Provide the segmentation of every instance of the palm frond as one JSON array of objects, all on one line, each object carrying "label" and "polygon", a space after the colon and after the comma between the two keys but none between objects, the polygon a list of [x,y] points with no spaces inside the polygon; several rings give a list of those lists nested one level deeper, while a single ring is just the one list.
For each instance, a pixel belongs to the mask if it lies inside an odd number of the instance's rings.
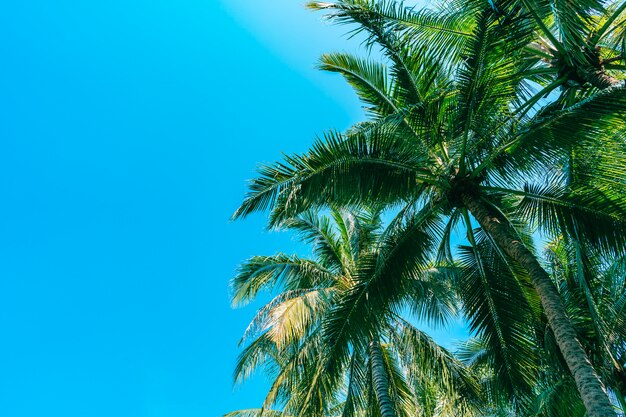
[{"label": "palm frond", "polygon": [[611,253],[622,253],[626,248],[625,242],[626,236],[626,206],[622,200],[621,196],[614,196],[596,188],[584,187],[568,188],[557,182],[552,182],[544,185],[526,184],[523,191],[510,193],[521,197],[517,207],[521,216],[531,222],[535,223],[550,236],[566,235],[577,240],[589,242]]},{"label": "palm frond", "polygon": [[399,109],[393,94],[393,86],[390,82],[386,66],[375,61],[357,58],[349,54],[343,53],[336,53],[332,54],[326,54],[321,57],[319,66],[322,70],[339,73],[344,76],[363,102],[371,107],[365,109],[374,115],[385,116],[397,113]]},{"label": "palm frond", "polygon": [[244,217],[253,212],[275,207],[280,213],[274,213],[275,222],[291,217],[312,208],[318,208],[332,201],[341,206],[376,199],[381,204],[394,201],[399,195],[412,195],[415,191],[415,186],[426,181],[432,181],[427,157],[395,135],[394,130],[388,127],[382,127],[368,132],[358,132],[347,137],[331,132],[327,134],[324,141],[317,141],[307,154],[287,157],[287,163],[278,163],[260,168],[259,177],[251,181],[249,187],[250,191],[242,204],[233,217],[238,218]]},{"label": "palm frond", "polygon": [[537,358],[533,338],[533,312],[524,290],[508,266],[512,261],[504,259],[485,237],[478,237],[468,224],[468,235],[472,246],[459,246],[462,272],[460,293],[470,325],[470,329],[483,341],[485,352],[494,371],[498,389],[522,402],[528,400],[536,379]]},{"label": "palm frond", "polygon": [[287,289],[293,289],[312,288],[332,282],[333,278],[332,272],[315,261],[300,258],[295,255],[278,254],[271,256],[255,256],[245,262],[239,267],[237,275],[231,280],[231,287],[233,291],[232,302],[234,306],[241,306],[246,304],[256,297],[260,290],[270,290],[278,286]]},{"label": "palm frond", "polygon": [[606,137],[606,132],[625,132],[624,120],[621,114],[626,106],[626,87],[615,87],[595,94],[589,98],[565,109],[547,114],[540,113],[530,122],[524,125],[514,134],[513,139],[497,147],[482,165],[487,167],[491,161],[492,169],[501,169],[505,167],[510,171],[519,170],[524,171],[531,163],[540,162],[546,166],[556,162],[574,146],[593,146],[597,149]]}]

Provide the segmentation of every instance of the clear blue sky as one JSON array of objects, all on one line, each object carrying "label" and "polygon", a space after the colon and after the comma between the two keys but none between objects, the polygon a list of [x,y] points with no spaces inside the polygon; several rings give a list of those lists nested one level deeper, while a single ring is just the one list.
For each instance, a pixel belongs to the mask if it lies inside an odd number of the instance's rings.
[{"label": "clear blue sky", "polygon": [[317,72],[312,65],[322,52],[347,48],[340,29],[320,23],[320,17],[304,10],[300,0],[261,2],[246,0],[112,0],[102,2],[68,0],[23,0],[3,3],[0,23],[0,415],[10,417],[143,417],[215,417],[233,409],[257,406],[263,394],[259,379],[233,391],[231,377],[239,337],[254,310],[230,310],[227,283],[239,262],[252,255],[295,250],[290,236],[264,233],[261,215],[236,224],[228,221],[258,163],[278,159],[281,153],[305,150],[316,134],[330,128],[344,129],[362,117],[357,102],[340,78]]}]

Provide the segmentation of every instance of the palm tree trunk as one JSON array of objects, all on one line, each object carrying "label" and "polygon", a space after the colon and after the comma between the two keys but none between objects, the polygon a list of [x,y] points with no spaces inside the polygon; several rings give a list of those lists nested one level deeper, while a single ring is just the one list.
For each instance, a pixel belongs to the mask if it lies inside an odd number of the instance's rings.
[{"label": "palm tree trunk", "polygon": [[382,417],[395,417],[395,413],[392,401],[389,394],[389,387],[387,374],[384,363],[383,355],[379,340],[375,339],[370,344],[370,354],[372,378],[376,397]]},{"label": "palm tree trunk", "polygon": [[502,216],[495,212],[476,194],[464,193],[461,197],[462,203],[470,212],[481,226],[508,255],[519,263],[529,274],[533,284],[539,296],[549,324],[553,331],[556,341],[569,369],[573,376],[579,393],[585,405],[589,417],[616,417],[605,389],[577,338],[576,332],[567,316],[557,289],[546,272],[526,246],[517,238],[513,230]]}]

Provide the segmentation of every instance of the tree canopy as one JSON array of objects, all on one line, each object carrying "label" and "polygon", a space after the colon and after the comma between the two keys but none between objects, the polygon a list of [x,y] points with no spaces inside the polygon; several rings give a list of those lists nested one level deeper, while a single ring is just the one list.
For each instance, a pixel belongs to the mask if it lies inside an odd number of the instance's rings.
[{"label": "tree canopy", "polygon": [[[378,309],[348,310],[356,314],[349,328],[377,347],[373,329],[386,321],[395,302],[420,291],[401,285],[404,268],[417,269],[426,264],[445,266],[446,276],[476,338],[462,349],[467,365],[483,377],[486,396],[494,403],[524,415],[587,412],[589,416],[609,416],[624,402],[624,330],[623,326],[624,274],[617,271],[626,251],[626,135],[625,36],[626,2],[582,1],[575,7],[563,0],[453,1],[436,8],[414,9],[390,0],[344,0],[333,2],[311,2],[308,6],[360,34],[368,48],[380,50],[382,60],[342,53],[325,54],[320,60],[320,69],[341,74],[363,102],[369,119],[343,132],[329,131],[306,152],[260,168],[234,218],[242,218],[255,211],[270,211],[269,225],[289,228],[305,214],[335,208],[342,210],[384,209],[395,214],[389,230],[403,230],[407,240],[397,244],[406,258],[376,280]],[[324,353],[332,365],[345,362],[355,350],[346,342],[341,350]],[[329,242],[320,259],[343,261]],[[466,241],[454,246],[452,234],[465,234]],[[546,249],[535,250],[536,240],[553,242]],[[328,392],[316,391],[325,402],[335,398]],[[265,280],[246,289],[252,296]],[[331,309],[341,309],[343,304],[333,299]],[[294,398],[301,392],[295,388],[285,394]]]}]

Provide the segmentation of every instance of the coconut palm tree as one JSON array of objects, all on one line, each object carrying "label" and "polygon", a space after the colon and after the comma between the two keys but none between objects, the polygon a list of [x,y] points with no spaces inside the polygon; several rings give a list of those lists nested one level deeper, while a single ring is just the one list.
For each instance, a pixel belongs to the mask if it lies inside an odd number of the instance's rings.
[{"label": "coconut palm tree", "polygon": [[[583,247],[579,243],[556,238],[546,247],[547,268],[559,289],[569,315],[575,323],[581,342],[589,354],[590,359],[612,393],[616,403],[623,414],[626,409],[626,344],[626,324],[624,312],[626,299],[626,266],[624,257],[617,259],[607,259],[592,248]],[[563,362],[554,348],[553,335],[548,330],[544,335],[544,344],[547,354],[554,358],[550,362],[557,365],[547,372],[544,385],[552,388],[545,391],[543,402],[553,409],[564,408],[561,402],[577,403],[577,398],[566,391],[574,389],[571,378],[564,370]]]},{"label": "coconut palm tree", "polygon": [[[559,229],[564,236],[573,236],[608,252],[623,253],[626,239],[626,202],[623,198],[626,180],[622,171],[614,176],[590,174],[593,180],[575,184],[552,174],[548,186],[542,177],[565,163],[573,145],[598,150],[615,140],[624,142],[624,112],[626,108],[626,88],[609,88],[565,108],[542,111],[543,102],[528,97],[523,56],[533,34],[515,24],[516,19],[505,20],[489,1],[468,10],[471,32],[458,42],[459,50],[449,43],[448,56],[438,60],[441,49],[424,41],[438,37],[418,37],[414,43],[405,30],[391,30],[382,15],[395,6],[388,1],[345,0],[332,3],[311,2],[310,7],[330,11],[330,17],[340,22],[352,22],[366,35],[366,44],[379,46],[387,63],[357,58],[348,54],[332,54],[322,57],[321,67],[344,75],[367,106],[370,119],[342,133],[328,132],[306,154],[287,156],[284,162],[263,166],[250,185],[250,191],[234,217],[239,218],[257,210],[271,209],[270,222],[277,223],[304,211],[324,207],[330,203],[339,206],[376,202],[421,212],[423,220],[435,218],[446,222],[440,233],[425,233],[440,242],[440,257],[451,257],[450,234],[458,227],[464,227],[475,258],[480,258],[481,248],[489,247],[494,257],[479,260],[479,266],[492,262],[494,277],[507,270],[513,282],[529,300],[536,294],[589,415],[594,417],[614,414],[602,382],[592,367],[555,287],[524,235],[526,226],[533,224]],[[512,329],[513,343],[524,345],[523,333]],[[613,165],[624,164],[625,154],[614,154]],[[523,309],[537,313],[532,301],[526,302]],[[479,242],[476,238],[476,224],[485,238]],[[510,33],[521,34],[513,41]],[[477,313],[476,326],[482,326]]]},{"label": "coconut palm tree", "polygon": [[[557,238],[546,245],[543,261],[562,297],[569,316],[574,323],[580,339],[591,360],[610,392],[618,410],[623,414],[625,409],[624,370],[626,359],[624,352],[626,338],[624,316],[626,293],[626,272],[624,258],[613,260],[604,259],[596,251],[581,249],[571,241],[567,243],[561,238]],[[553,334],[543,317],[542,323],[538,323],[535,341],[538,350],[540,367],[533,390],[532,400],[525,404],[519,415],[550,417],[585,417],[586,410],[577,392],[575,383],[555,343]],[[498,393],[493,360],[486,353],[488,348],[480,338],[472,338],[461,344],[457,352],[459,359],[477,375],[481,376],[484,391],[489,397],[488,401],[495,415],[499,411],[507,415],[516,411],[509,402]]]},{"label": "coconut palm tree", "polygon": [[262,366],[268,367],[274,380],[262,409],[240,411],[238,415],[254,413],[263,414],[278,407],[283,415],[407,417],[413,415],[432,415],[437,408],[439,415],[456,415],[469,412],[477,394],[477,384],[453,356],[405,318],[408,309],[418,318],[442,323],[456,308],[448,281],[440,278],[445,271],[432,267],[425,255],[431,251],[432,242],[413,228],[412,221],[393,222],[385,231],[377,214],[358,215],[332,210],[330,218],[307,212],[285,222],[281,227],[297,232],[304,241],[313,245],[313,257],[309,259],[282,254],[252,258],[243,264],[233,282],[233,303],[240,304],[254,299],[260,290],[279,286],[282,291],[258,312],[242,339],[247,345],[239,359],[235,373],[236,381]]},{"label": "coconut palm tree", "polygon": [[575,5],[559,0],[505,0],[494,2],[494,7],[503,17],[523,19],[535,32],[532,41],[525,50],[530,72],[550,80],[550,88],[565,87],[564,90],[578,90],[591,87],[601,90],[618,85],[624,78],[626,67],[626,0],[611,1],[591,0],[577,1]]},{"label": "coconut palm tree", "polygon": [[[619,268],[625,253],[607,251],[590,243],[582,236],[576,233],[561,235],[560,228],[547,224],[543,231],[544,236],[552,240],[546,249],[548,270],[563,299],[569,316],[575,324],[581,344],[589,354],[590,360],[612,393],[616,403],[623,411],[624,405],[624,384],[626,380],[624,372],[624,359],[621,354],[626,336],[620,315],[619,299],[624,296],[624,274]],[[626,142],[617,137],[605,143],[602,152],[575,144],[570,147],[566,162],[561,168],[561,172],[555,171],[553,175],[570,188],[594,186],[598,177],[604,177],[608,182],[619,181],[623,168],[614,164],[620,162],[620,155],[626,154]],[[563,395],[565,390],[573,386],[572,380],[560,368],[555,373],[553,368],[549,373],[553,377],[546,382],[546,386],[556,388],[547,390],[551,397],[571,403],[576,403],[571,394]],[[548,352],[554,346],[552,331],[544,332]],[[549,188],[555,181],[547,178],[545,187]],[[559,359],[558,352],[552,351],[552,357]],[[553,363],[562,364],[562,360],[557,360]]]},{"label": "coconut palm tree", "polygon": [[[489,4],[501,23],[511,30],[505,34],[507,39],[522,38],[527,42],[518,58],[522,59],[525,78],[544,87],[536,96],[537,100],[559,88],[568,94],[585,90],[587,94],[592,86],[599,90],[619,85],[626,77],[626,0],[603,1],[599,0],[582,0],[573,5],[569,1],[555,0],[492,0]],[[472,34],[476,27],[473,15],[486,5],[480,0],[452,0],[417,10],[413,7],[405,7],[403,3],[389,2],[344,2],[340,4],[343,9],[378,21],[385,31],[391,31],[415,45],[435,50],[441,62],[453,63],[463,59],[463,51],[472,38]],[[332,10],[337,10],[338,3],[317,3],[317,7],[325,7]]]}]

